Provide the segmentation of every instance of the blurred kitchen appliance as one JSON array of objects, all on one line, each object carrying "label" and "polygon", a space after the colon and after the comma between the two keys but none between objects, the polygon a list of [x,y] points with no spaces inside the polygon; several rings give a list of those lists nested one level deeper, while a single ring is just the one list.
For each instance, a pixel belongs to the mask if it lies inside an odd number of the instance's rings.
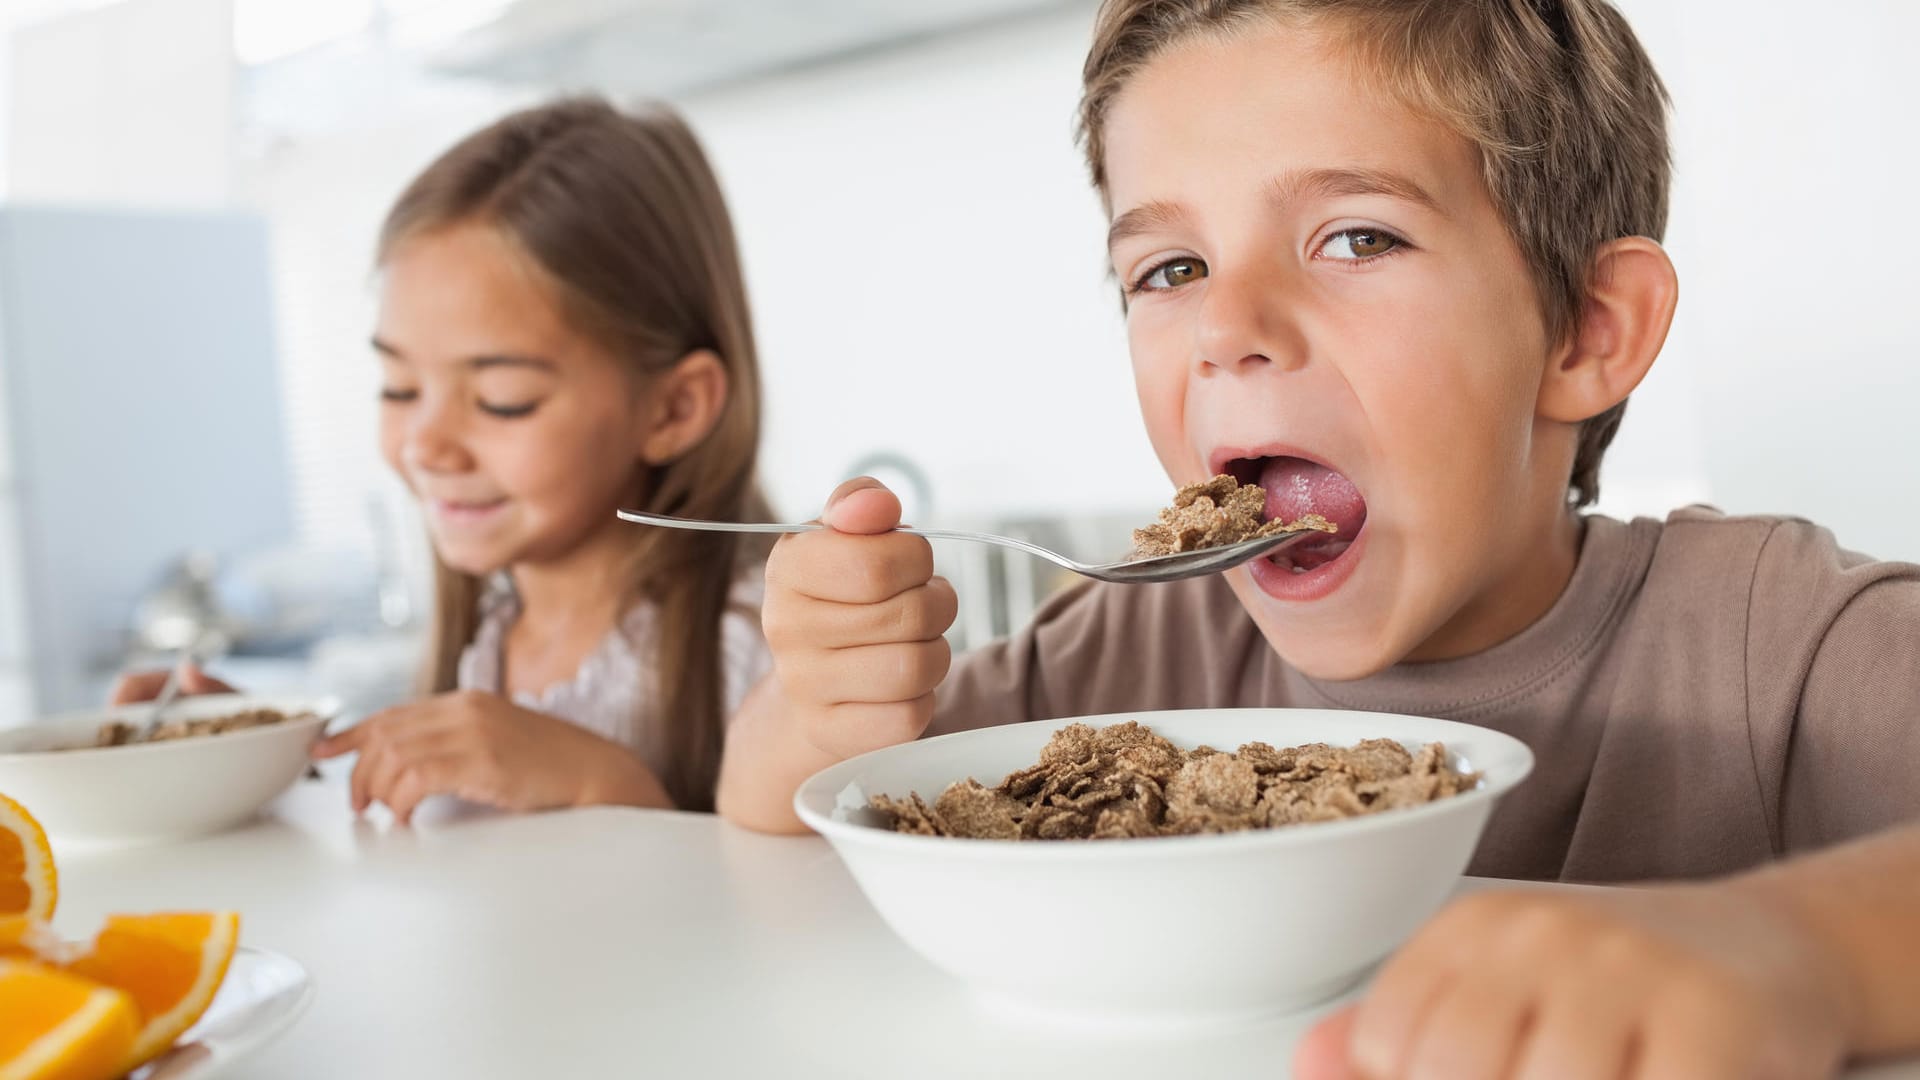
[{"label": "blurred kitchen appliance", "polygon": [[294,534],[288,463],[271,318],[266,228],[255,216],[225,213],[158,213],[5,206],[0,209],[0,727],[90,702],[101,669],[116,663],[125,647],[130,612],[189,550],[224,559],[288,542]]}]

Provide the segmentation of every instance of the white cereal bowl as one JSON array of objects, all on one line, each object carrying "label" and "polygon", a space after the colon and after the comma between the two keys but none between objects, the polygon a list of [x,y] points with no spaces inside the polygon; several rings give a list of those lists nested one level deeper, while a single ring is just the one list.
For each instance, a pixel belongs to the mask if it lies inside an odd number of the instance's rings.
[{"label": "white cereal bowl", "polygon": [[[1330,710],[1215,709],[1124,714],[1044,721],[962,732],[878,750],[832,766],[808,779],[794,796],[797,814],[832,844],[878,913],[911,947],[970,986],[988,1005],[1030,1019],[1125,1026],[1233,1022],[1310,1007],[1346,991],[1442,905],[1465,868],[1496,800],[1530,773],[1534,757],[1522,742],[1496,731],[1438,719]],[[1483,774],[1478,788],[1431,804],[1348,820],[1221,835],[1089,841],[995,841],[892,833],[860,808],[871,794],[935,796],[953,781],[972,776],[989,785],[1033,762],[1054,731],[1076,721],[1099,726],[1135,719],[1184,749],[1204,744],[1230,750],[1255,740],[1282,747],[1320,741],[1345,747],[1367,738],[1393,738],[1411,747],[1442,741],[1457,768]]]},{"label": "white cereal bowl", "polygon": [[309,762],[308,750],[339,707],[334,699],[223,694],[180,698],[167,712],[168,720],[216,717],[258,708],[279,710],[291,718],[285,722],[212,735],[114,747],[92,747],[98,729],[109,721],[144,723],[150,704],[63,714],[22,728],[0,731],[0,791],[25,806],[45,828],[56,847],[77,849],[163,842],[218,832],[246,820],[300,777]]}]

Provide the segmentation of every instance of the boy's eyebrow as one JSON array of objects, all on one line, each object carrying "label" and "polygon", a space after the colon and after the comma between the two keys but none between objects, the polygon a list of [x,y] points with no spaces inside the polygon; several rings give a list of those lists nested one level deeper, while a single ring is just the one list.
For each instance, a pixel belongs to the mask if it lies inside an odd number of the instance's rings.
[{"label": "boy's eyebrow", "polygon": [[1276,205],[1283,206],[1307,195],[1330,197],[1353,195],[1382,195],[1417,204],[1435,212],[1442,211],[1438,201],[1411,178],[1387,171],[1361,168],[1323,168],[1294,171],[1274,178],[1269,185],[1269,196]]},{"label": "boy's eyebrow", "polygon": [[1177,204],[1161,201],[1154,201],[1135,207],[1116,217],[1110,225],[1107,243],[1109,252],[1122,241],[1135,235],[1179,224],[1185,220],[1185,213]]},{"label": "boy's eyebrow", "polygon": [[[1284,206],[1306,195],[1333,197],[1349,195],[1382,195],[1413,203],[1435,212],[1442,212],[1438,201],[1411,178],[1381,170],[1354,168],[1322,168],[1288,172],[1269,181],[1269,198],[1276,206]],[[1115,218],[1109,227],[1108,246],[1109,252],[1122,241],[1138,234],[1181,224],[1186,214],[1178,204],[1155,200],[1131,209]]]}]

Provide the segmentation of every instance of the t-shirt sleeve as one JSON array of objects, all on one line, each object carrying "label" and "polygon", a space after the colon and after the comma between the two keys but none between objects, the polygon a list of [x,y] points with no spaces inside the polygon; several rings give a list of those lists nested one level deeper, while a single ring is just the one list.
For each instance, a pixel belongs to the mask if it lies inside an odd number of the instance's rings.
[{"label": "t-shirt sleeve", "polygon": [[1807,672],[1788,745],[1780,808],[1781,837],[1786,852],[1810,850],[1920,819],[1920,565],[1877,564],[1871,580],[1847,597],[1821,636]]}]

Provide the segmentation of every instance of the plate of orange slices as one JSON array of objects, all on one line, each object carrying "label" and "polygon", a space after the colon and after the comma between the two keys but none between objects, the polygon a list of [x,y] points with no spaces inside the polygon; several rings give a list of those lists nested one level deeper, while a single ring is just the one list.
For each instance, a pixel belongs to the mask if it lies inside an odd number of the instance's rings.
[{"label": "plate of orange slices", "polygon": [[0,1080],[106,1080],[131,1074],[137,1080],[199,1080],[222,1073],[288,1028],[307,1006],[313,989],[305,971],[288,957],[239,946],[240,918],[235,912],[178,912],[110,916],[90,942],[62,941],[48,925],[58,900],[58,874],[44,832],[23,806],[0,794],[0,1018]]}]

